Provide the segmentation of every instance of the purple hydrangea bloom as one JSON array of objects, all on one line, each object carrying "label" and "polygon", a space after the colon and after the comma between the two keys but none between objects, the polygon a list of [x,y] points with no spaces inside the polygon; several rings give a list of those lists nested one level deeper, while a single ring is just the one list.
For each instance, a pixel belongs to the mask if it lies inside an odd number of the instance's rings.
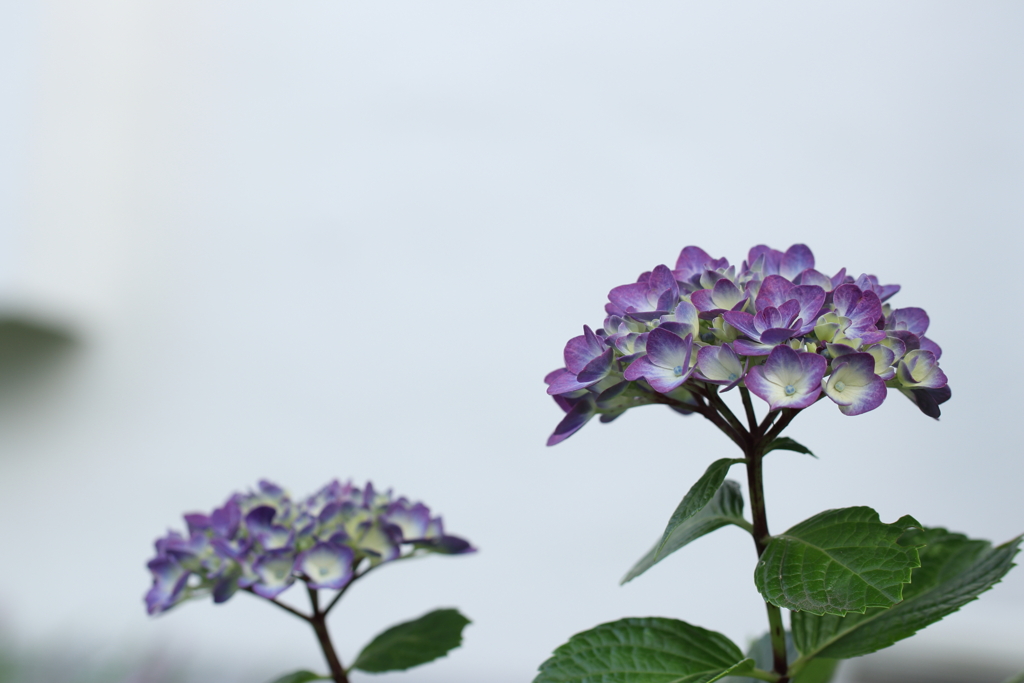
[{"label": "purple hydrangea bloom", "polygon": [[445,534],[441,518],[433,516],[427,506],[377,491],[370,482],[362,488],[335,480],[305,499],[292,499],[283,488],[262,480],[255,491],[233,494],[224,505],[209,514],[186,513],[187,536],[173,530],[155,542],[156,556],[147,563],[154,581],[145,598],[148,613],[159,614],[189,598],[211,594],[215,602],[226,602],[239,588],[272,600],[299,581],[313,589],[342,589],[362,572],[380,564],[421,553],[461,554],[475,551],[466,540]]},{"label": "purple hydrangea bloom", "polygon": [[936,418],[951,394],[945,374],[938,367],[942,349],[925,335],[931,322],[922,308],[892,308],[888,302],[900,289],[899,285],[883,285],[873,274],[849,275],[844,267],[830,277],[817,270],[814,255],[805,245],[796,244],[781,252],[761,244],[752,248],[739,268],[692,245],[682,249],[673,269],[661,264],[633,282],[611,289],[603,325],[569,341],[564,352],[565,366],[547,375],[548,392],[566,414],[547,443],[552,446],[570,437],[596,415],[606,423],[634,406],[662,403],[686,415],[700,408],[702,396],[740,386],[768,402],[770,409],[804,409],[825,395],[850,417],[872,410],[883,402],[888,388],[896,389],[911,399],[923,413]]}]

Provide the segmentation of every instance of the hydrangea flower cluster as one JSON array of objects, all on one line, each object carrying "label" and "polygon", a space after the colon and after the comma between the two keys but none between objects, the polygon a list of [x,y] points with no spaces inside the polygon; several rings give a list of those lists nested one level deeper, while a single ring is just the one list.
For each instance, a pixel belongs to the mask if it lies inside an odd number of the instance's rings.
[{"label": "hydrangea flower cluster", "polygon": [[813,253],[807,246],[798,243],[783,252],[761,245],[752,248],[739,269],[723,258],[715,259],[696,246],[684,247],[673,269],[664,264],[640,275],[637,282],[616,287],[609,292],[604,325],[596,331],[584,325],[583,335],[570,339],[564,350],[565,366],[546,375],[547,391],[567,414],[547,441],[550,446],[567,439],[595,415],[607,423],[634,406],[661,402],[684,414],[698,410],[701,395],[717,384],[723,392],[741,385],[768,403],[770,410],[804,409],[826,395],[847,415],[858,415],[879,407],[891,387],[902,391],[928,416],[939,418],[939,405],[951,397],[946,377],[938,365],[942,349],[925,335],[930,319],[921,308],[892,308],[888,301],[900,289],[899,285],[881,285],[874,275],[849,276],[845,268],[829,277],[816,270]]},{"label": "hydrangea flower cluster", "polygon": [[[215,603],[225,602],[240,588],[272,600],[299,580],[305,582],[310,589],[343,589],[358,575],[384,563],[424,552],[460,554],[476,550],[465,540],[445,534],[441,517],[432,517],[429,508],[421,503],[412,503],[403,497],[394,500],[391,491],[378,492],[370,482],[363,488],[334,481],[304,500],[293,500],[280,486],[261,480],[256,491],[235,494],[210,514],[186,514],[187,536],[173,530],[155,542],[156,556],[147,563],[154,581],[144,600],[150,614],[160,613],[187,599],[211,594]],[[366,569],[356,574],[365,561]]]}]

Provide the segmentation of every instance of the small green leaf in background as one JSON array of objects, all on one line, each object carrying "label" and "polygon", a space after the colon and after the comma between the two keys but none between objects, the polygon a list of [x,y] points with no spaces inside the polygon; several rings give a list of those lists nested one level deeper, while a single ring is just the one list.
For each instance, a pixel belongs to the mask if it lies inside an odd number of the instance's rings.
[{"label": "small green leaf in background", "polygon": [[373,673],[408,669],[440,658],[461,644],[463,628],[471,622],[455,609],[438,609],[417,619],[394,626],[381,633],[362,650],[351,668]]},{"label": "small green leaf in background", "polygon": [[850,614],[844,617],[798,613],[792,614],[792,626],[797,647],[805,657],[849,658],[864,655],[885,648],[956,611],[996,584],[1014,566],[1013,559],[1019,550],[1021,537],[994,548],[986,541],[970,539],[963,535],[936,528],[919,532],[908,540],[925,545],[920,550],[921,567],[913,571],[911,583],[904,588],[903,601],[888,609],[871,609],[863,614]]},{"label": "small green leaf in background", "polygon": [[772,441],[764,450],[764,455],[773,450],[786,450],[809,455],[815,458],[818,458],[811,450],[792,439],[788,437],[780,437]]},{"label": "small green leaf in background", "polygon": [[698,512],[673,528],[667,539],[658,542],[627,574],[619,583],[623,584],[638,576],[674,552],[700,537],[727,525],[732,524],[750,530],[750,524],[743,517],[744,504],[740,486],[736,481],[728,480],[721,485],[707,504]]},{"label": "small green leaf in background", "polygon": [[712,683],[731,673],[746,673],[753,670],[753,661],[745,658],[737,646],[723,635],[672,619],[652,618],[629,618],[605,624],[575,635],[565,644],[555,650],[552,657],[542,664],[534,683],[580,683],[594,681],[605,683]]},{"label": "small green leaf in background", "polygon": [[[815,659],[808,664],[792,679],[792,683],[829,683],[834,677],[839,661],[831,659]],[[772,671],[774,664],[774,659],[771,642],[770,633],[765,633],[762,637],[752,643],[747,652],[746,656],[754,661],[757,668],[767,671]],[[786,632],[787,656],[787,662],[791,664],[797,659],[799,655],[795,647],[791,632]],[[746,677],[734,677],[730,676],[722,679],[721,683],[759,683],[758,679]]]},{"label": "small green leaf in background", "polygon": [[283,676],[274,680],[272,683],[307,683],[311,681],[327,680],[331,680],[330,676],[319,675],[306,670],[300,670]]},{"label": "small green leaf in background", "polygon": [[1022,672],[1004,681],[1004,683],[1024,683],[1024,672]]},{"label": "small green leaf in background", "polygon": [[869,607],[888,607],[902,600],[903,585],[910,581],[912,569],[920,566],[917,548],[898,544],[900,538],[911,526],[919,526],[911,517],[904,517],[892,525],[880,522],[877,512],[867,506],[824,511],[772,538],[755,569],[755,584],[767,602],[790,610],[843,616],[849,612],[863,612]]}]

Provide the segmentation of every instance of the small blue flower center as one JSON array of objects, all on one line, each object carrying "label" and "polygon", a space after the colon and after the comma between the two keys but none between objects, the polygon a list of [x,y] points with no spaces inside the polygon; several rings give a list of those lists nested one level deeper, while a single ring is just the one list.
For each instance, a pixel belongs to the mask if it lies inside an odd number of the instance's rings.
[{"label": "small blue flower center", "polygon": [[676,377],[682,376],[683,372],[682,366],[675,366],[673,370]]},{"label": "small blue flower center", "polygon": [[835,390],[841,392],[846,388],[845,382],[841,381],[837,381],[834,386]]},{"label": "small blue flower center", "polygon": [[730,373],[729,377],[728,378],[729,381],[733,381],[737,379],[738,377],[739,376],[735,373]]},{"label": "small blue flower center", "polygon": [[789,396],[793,395],[796,391],[794,386],[792,385],[786,385],[784,389],[785,395]]},{"label": "small blue flower center", "polygon": [[715,335],[710,332],[702,332],[700,335],[701,340],[708,343],[712,343],[715,339]]}]

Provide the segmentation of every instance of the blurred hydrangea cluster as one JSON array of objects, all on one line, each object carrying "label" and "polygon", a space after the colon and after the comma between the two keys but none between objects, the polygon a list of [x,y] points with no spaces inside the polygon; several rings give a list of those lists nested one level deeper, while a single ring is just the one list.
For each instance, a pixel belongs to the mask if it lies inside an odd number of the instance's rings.
[{"label": "blurred hydrangea cluster", "polygon": [[812,250],[800,243],[783,252],[761,245],[752,248],[739,268],[692,245],[683,249],[673,269],[663,264],[641,275],[635,283],[615,287],[609,292],[604,325],[596,331],[584,325],[584,334],[569,340],[564,351],[565,365],[545,377],[549,393],[567,414],[547,441],[552,446],[571,436],[596,414],[606,423],[633,406],[664,402],[683,414],[697,405],[695,396],[717,384],[723,392],[741,385],[768,403],[771,410],[807,408],[825,394],[847,415],[858,415],[877,408],[885,399],[887,386],[901,390],[927,415],[938,418],[941,404],[952,396],[938,362],[942,349],[926,336],[929,316],[921,308],[892,308],[888,301],[900,289],[899,285],[881,285],[874,275],[849,276],[845,268],[829,277],[816,270]]},{"label": "blurred hydrangea cluster", "polygon": [[279,486],[262,480],[255,491],[233,494],[223,506],[208,514],[184,514],[188,535],[173,531],[155,542],[156,555],[147,565],[153,575],[153,585],[145,597],[149,614],[160,613],[189,598],[211,594],[215,603],[225,602],[240,588],[272,600],[299,580],[312,589],[343,589],[356,575],[363,562],[367,569],[420,552],[459,554],[476,550],[465,540],[445,534],[441,517],[432,517],[428,506],[376,490],[370,482],[363,488],[334,481],[304,500],[294,500]]}]

